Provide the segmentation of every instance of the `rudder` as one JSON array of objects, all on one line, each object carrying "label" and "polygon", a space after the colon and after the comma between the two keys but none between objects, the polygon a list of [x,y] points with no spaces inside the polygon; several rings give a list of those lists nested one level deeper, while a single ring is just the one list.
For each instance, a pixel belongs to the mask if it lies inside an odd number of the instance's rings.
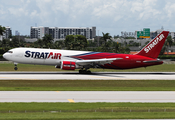
[{"label": "rudder", "polygon": [[169,31],[162,31],[160,34],[151,41],[143,48],[142,49],[142,50],[135,54],[138,55],[144,56],[156,59],[160,53],[160,52],[162,48],[169,33]]}]

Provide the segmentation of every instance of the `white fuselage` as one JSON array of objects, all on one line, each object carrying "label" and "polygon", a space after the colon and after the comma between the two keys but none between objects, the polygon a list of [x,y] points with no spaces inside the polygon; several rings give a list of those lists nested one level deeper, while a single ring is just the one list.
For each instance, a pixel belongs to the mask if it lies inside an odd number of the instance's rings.
[{"label": "white fuselage", "polygon": [[71,61],[76,62],[77,59],[75,59],[68,56],[73,56],[73,55],[89,53],[88,51],[80,51],[64,50],[48,49],[30,48],[15,48],[10,50],[2,56],[6,59],[10,61],[12,61],[16,63],[31,64],[48,65],[60,65],[61,61],[67,60],[65,61]]}]

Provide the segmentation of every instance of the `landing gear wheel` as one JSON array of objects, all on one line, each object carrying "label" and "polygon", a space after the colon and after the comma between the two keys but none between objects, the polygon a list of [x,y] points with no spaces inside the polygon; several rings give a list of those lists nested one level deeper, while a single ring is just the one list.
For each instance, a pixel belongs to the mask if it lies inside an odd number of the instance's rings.
[{"label": "landing gear wheel", "polygon": [[79,73],[82,74],[83,72],[83,70],[79,70]]},{"label": "landing gear wheel", "polygon": [[85,72],[88,74],[91,74],[91,71],[89,70]]},{"label": "landing gear wheel", "polygon": [[17,66],[16,68],[15,66],[14,70],[18,70]]},{"label": "landing gear wheel", "polygon": [[79,73],[82,74],[91,74],[91,71],[90,70],[86,71],[88,70],[79,70]]},{"label": "landing gear wheel", "polygon": [[15,65],[14,70],[18,70],[17,65],[17,63],[14,63],[14,67]]}]

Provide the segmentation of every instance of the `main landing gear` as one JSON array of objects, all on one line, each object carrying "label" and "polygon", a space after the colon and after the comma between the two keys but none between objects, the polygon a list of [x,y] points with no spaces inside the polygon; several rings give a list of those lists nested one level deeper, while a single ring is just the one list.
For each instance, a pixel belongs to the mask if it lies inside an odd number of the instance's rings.
[{"label": "main landing gear", "polygon": [[83,69],[79,70],[79,73],[82,74],[91,74],[91,71],[86,69],[84,70]]},{"label": "main landing gear", "polygon": [[14,67],[15,65],[14,70],[18,70],[17,65],[17,63],[14,63]]}]

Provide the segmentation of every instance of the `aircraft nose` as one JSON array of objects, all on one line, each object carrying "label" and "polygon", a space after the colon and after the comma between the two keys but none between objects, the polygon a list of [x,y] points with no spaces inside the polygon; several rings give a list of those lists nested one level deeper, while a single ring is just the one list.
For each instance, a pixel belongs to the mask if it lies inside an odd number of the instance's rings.
[{"label": "aircraft nose", "polygon": [[7,60],[8,60],[9,56],[6,52],[5,54],[4,52],[3,57],[4,58]]},{"label": "aircraft nose", "polygon": [[5,52],[3,55],[3,58],[7,59],[6,58],[7,54]]}]

